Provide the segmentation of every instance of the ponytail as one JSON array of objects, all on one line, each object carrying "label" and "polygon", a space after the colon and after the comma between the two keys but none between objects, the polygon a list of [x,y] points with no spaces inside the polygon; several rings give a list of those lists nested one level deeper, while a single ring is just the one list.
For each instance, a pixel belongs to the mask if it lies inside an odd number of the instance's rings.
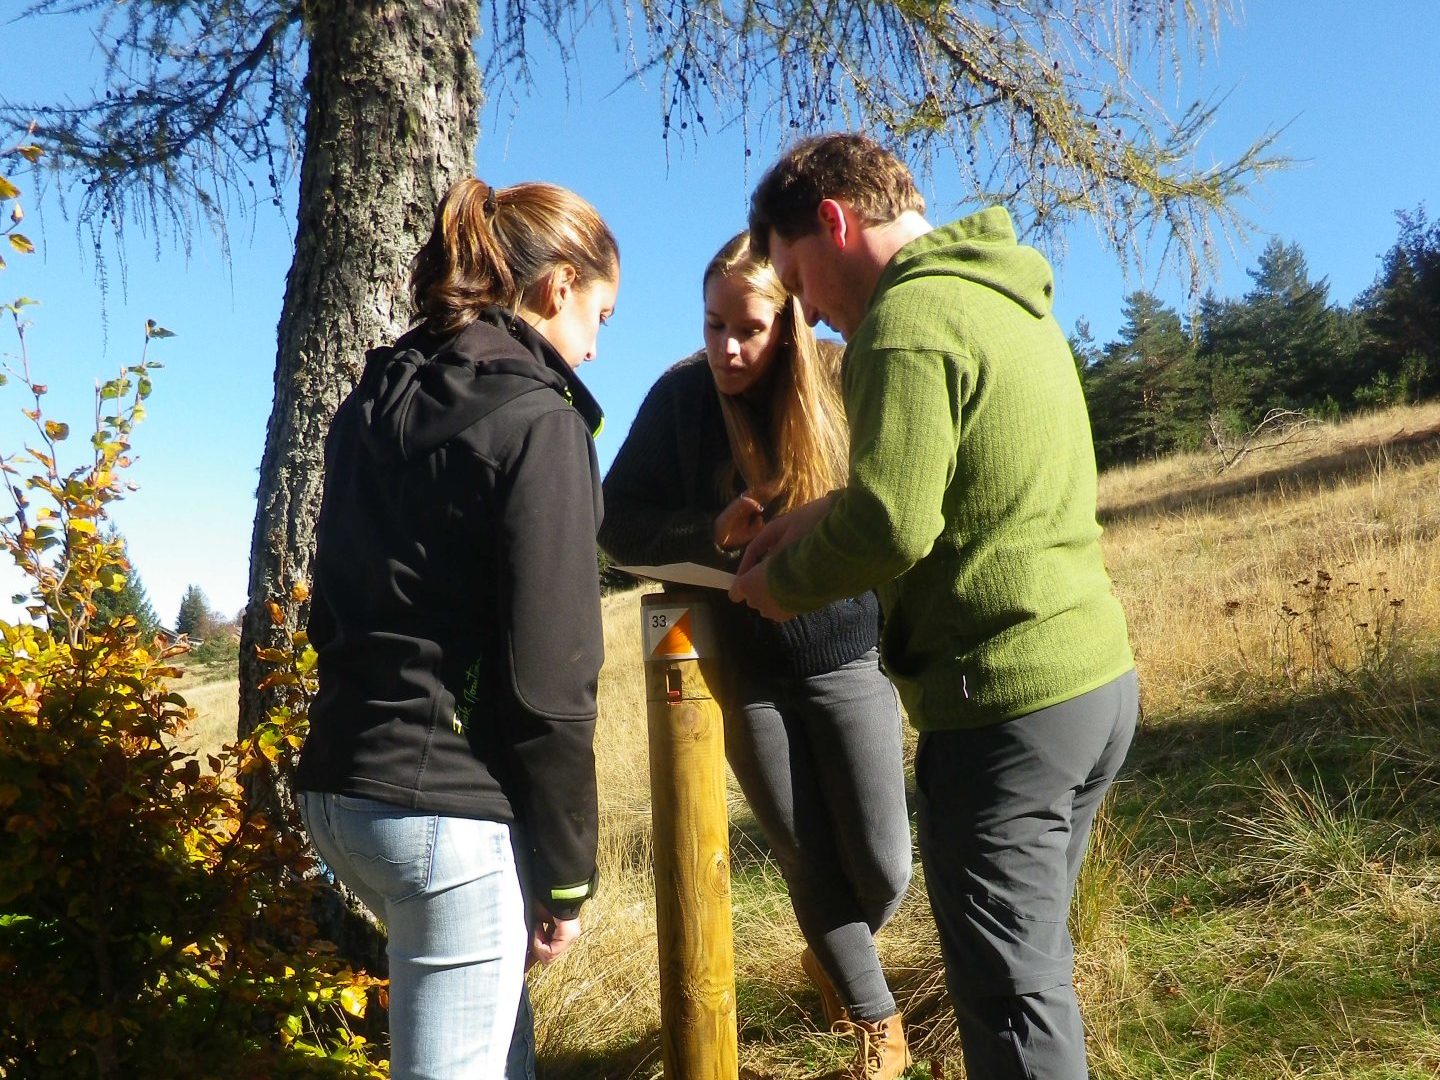
[{"label": "ponytail", "polygon": [[593,206],[566,188],[532,181],[498,189],[471,177],[455,183],[441,200],[430,236],[411,264],[410,293],[418,321],[435,334],[455,333],[474,320],[486,306],[518,308],[531,288],[552,270],[565,264],[575,268],[577,288],[598,280],[614,280],[619,268],[618,243]]}]

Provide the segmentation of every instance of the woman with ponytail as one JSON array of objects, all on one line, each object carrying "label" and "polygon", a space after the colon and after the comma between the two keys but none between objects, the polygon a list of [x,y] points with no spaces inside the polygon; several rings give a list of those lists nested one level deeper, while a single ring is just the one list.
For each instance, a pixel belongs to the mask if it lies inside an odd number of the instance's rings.
[{"label": "woman with ponytail", "polygon": [[[876,1080],[898,1077],[909,1063],[899,1013],[879,964],[873,934],[896,912],[908,882],[911,858],[898,711],[893,690],[877,665],[878,601],[867,593],[777,625],[715,593],[728,685],[714,688],[724,709],[727,757],[788,884],[792,905],[805,941],[801,966],[817,987],[827,1026],[857,1034],[861,1048],[846,1076]],[[604,483],[606,514],[600,544],[616,562],[648,565],[690,560],[731,570],[767,518],[823,496],[845,483],[847,442],[838,384],[840,348],[818,341],[769,264],[752,256],[745,232],[718,251],[702,278],[705,349],[668,370],[650,391]]]},{"label": "woman with ponytail", "polygon": [[319,689],[296,776],[306,828],[329,869],[387,926],[393,1078],[534,1077],[533,1035],[523,976],[530,962],[554,960],[580,934],[579,909],[595,887],[597,812],[592,742],[602,642],[595,545],[602,504],[593,438],[603,415],[576,372],[594,354],[598,327],[612,314],[619,277],[618,246],[594,208],[567,189],[534,182],[498,189],[469,178],[449,189],[411,272],[415,325],[394,344],[370,351],[359,384],[338,409],[326,442],[324,495],[317,531],[309,635],[318,656]]}]

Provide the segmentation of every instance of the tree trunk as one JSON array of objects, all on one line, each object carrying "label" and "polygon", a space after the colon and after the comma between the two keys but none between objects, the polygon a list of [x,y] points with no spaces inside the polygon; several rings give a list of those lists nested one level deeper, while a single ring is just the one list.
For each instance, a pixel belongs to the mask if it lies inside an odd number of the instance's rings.
[{"label": "tree trunk", "polygon": [[[408,265],[428,233],[438,201],[453,180],[472,173],[480,95],[473,45],[477,27],[475,0],[308,0],[304,22],[309,43],[308,110],[300,178],[296,247],[279,324],[274,399],[258,483],[247,607],[241,636],[239,735],[253,731],[276,698],[256,689],[268,667],[255,656],[256,647],[288,647],[288,635],[306,624],[309,604],[291,599],[293,587],[309,582],[322,484],[324,438],[335,411],[358,377],[366,349],[394,340],[409,322]],[[249,780],[247,793],[252,806],[279,823],[292,800],[283,777],[261,773]]]}]

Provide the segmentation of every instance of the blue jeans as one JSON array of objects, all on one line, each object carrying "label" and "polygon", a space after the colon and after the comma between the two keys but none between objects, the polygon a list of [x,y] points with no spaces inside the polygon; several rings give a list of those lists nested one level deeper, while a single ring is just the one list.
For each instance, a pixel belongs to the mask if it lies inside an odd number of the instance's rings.
[{"label": "blue jeans", "polygon": [[508,825],[496,821],[451,817],[361,798],[302,791],[299,809],[313,844],[333,873],[387,926],[390,975],[391,1076],[396,1080],[534,1080],[533,1026],[523,977],[529,937],[523,893]]}]

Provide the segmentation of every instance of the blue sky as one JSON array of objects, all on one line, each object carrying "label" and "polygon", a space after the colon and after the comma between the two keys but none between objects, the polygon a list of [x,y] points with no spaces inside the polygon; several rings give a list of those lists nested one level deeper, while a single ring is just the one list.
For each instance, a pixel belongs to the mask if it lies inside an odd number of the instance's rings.
[{"label": "blue sky", "polygon": [[[84,429],[94,381],[139,357],[144,320],[152,317],[178,335],[151,348],[166,364],[135,442],[138,458],[132,477],[141,487],[114,513],[161,620],[172,621],[186,585],[200,585],[218,609],[231,613],[244,603],[256,476],[271,399],[277,322],[293,237],[293,204],[234,227],[228,260],[210,235],[197,235],[188,253],[172,238],[131,229],[125,249],[109,253],[108,289],[96,283],[94,257],[51,191],[39,204],[27,197],[25,229],[41,250],[0,272],[0,295],[38,297],[29,334],[31,362],[53,416]],[[1432,0],[1373,0],[1362,5],[1329,0],[1254,0],[1238,25],[1226,25],[1218,47],[1161,100],[1173,112],[1194,99],[1224,95],[1217,124],[1202,145],[1201,160],[1228,158],[1267,128],[1283,128],[1277,151],[1296,160],[1295,168],[1269,178],[1243,210],[1257,229],[1248,246],[1225,252],[1212,286],[1222,295],[1239,295],[1268,235],[1301,244],[1314,276],[1330,279],[1332,299],[1347,303],[1374,280],[1380,256],[1396,239],[1394,212],[1426,202],[1433,218],[1440,209],[1440,9]],[[698,145],[666,146],[660,136],[661,97],[652,85],[619,88],[624,66],[601,35],[588,38],[566,85],[552,68],[530,96],[492,102],[483,117],[476,172],[496,184],[543,178],[572,187],[600,207],[620,240],[624,266],[616,320],[601,333],[599,358],[582,372],[609,415],[598,444],[602,465],[611,461],[645,391],[663,368],[700,345],[699,273],[714,250],[742,225],[751,185],[779,147],[758,143],[748,166],[737,131],[717,131]],[[1169,275],[1124,278],[1086,225],[1072,230],[1057,266],[1057,316],[1068,330],[1083,316],[1101,343],[1115,335],[1124,293],[1143,285],[1182,305],[1184,285]],[[81,94],[99,63],[81,22],[48,19],[8,25],[0,98]],[[23,400],[13,383],[0,390],[0,454],[18,449],[24,437]],[[946,187],[943,162],[925,188],[935,222],[969,211]],[[0,616],[6,613],[15,578],[0,567]],[[9,362],[16,351],[13,330],[0,327],[0,351]]]}]

